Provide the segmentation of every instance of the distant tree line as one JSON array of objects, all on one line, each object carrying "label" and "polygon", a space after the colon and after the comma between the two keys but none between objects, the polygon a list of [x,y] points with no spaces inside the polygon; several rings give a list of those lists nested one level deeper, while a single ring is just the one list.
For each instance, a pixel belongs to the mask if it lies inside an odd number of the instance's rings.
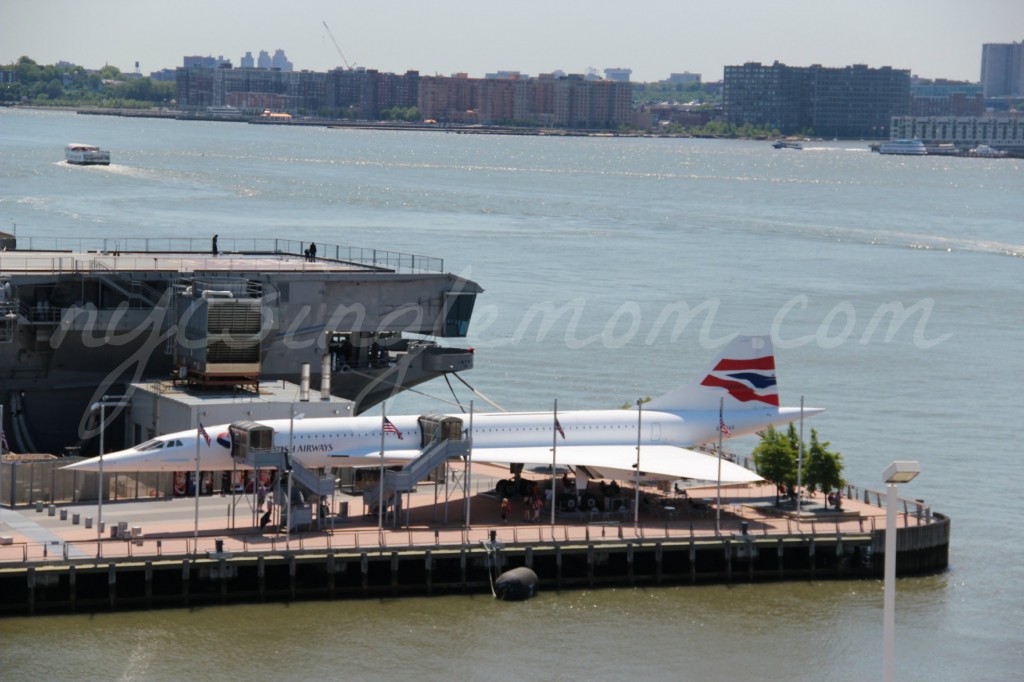
[{"label": "distant tree line", "polygon": [[0,70],[14,72],[14,82],[0,83],[0,101],[55,106],[95,106],[115,108],[146,108],[172,105],[175,95],[175,84],[155,81],[147,77],[126,77],[118,68],[107,65],[97,71],[88,71],[83,67],[75,65],[40,65],[27,56],[22,56],[14,64],[0,65]]},{"label": "distant tree line", "polygon": [[722,83],[703,83],[699,82],[687,83],[653,82],[651,83],[633,83],[633,100],[641,104],[655,104],[667,102],[690,103],[694,102],[709,106],[716,106],[722,103]]}]

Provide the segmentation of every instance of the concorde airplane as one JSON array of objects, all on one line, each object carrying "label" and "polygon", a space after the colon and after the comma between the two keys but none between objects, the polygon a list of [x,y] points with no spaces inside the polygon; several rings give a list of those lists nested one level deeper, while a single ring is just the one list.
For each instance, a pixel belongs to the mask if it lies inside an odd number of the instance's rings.
[{"label": "concorde airplane", "polygon": [[[718,458],[689,448],[718,440],[720,433],[733,438],[800,419],[801,408],[779,406],[774,357],[769,336],[738,336],[726,346],[703,378],[643,404],[640,413],[635,405],[630,409],[497,413],[477,413],[472,416],[471,459],[476,462],[549,466],[554,456],[558,466],[584,467],[595,477],[628,479],[636,475],[639,439],[639,469],[647,476],[669,479],[717,480]],[[389,466],[401,464],[420,456],[421,433],[417,415],[267,420],[259,423],[274,429],[274,446],[288,448],[291,428],[292,456],[308,468],[380,465],[383,430],[384,462]],[[203,471],[226,471],[236,466],[231,457],[228,424],[207,426],[208,441],[196,429],[160,436],[128,449],[103,455],[104,472],[182,471],[195,470],[197,449]],[[724,483],[741,483],[761,480],[755,472],[723,460],[720,479]],[[64,468],[78,470],[99,471],[98,456]],[[824,408],[802,408],[805,418],[821,412]],[[469,431],[470,414],[457,414],[463,421]]]}]

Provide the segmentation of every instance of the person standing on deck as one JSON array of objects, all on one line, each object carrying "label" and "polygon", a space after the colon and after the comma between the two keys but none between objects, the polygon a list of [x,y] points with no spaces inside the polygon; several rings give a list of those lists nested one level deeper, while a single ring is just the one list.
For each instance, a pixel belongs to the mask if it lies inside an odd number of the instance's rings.
[{"label": "person standing on deck", "polygon": [[214,234],[212,238],[211,250],[213,256],[217,256],[219,252],[218,249],[218,235]]}]

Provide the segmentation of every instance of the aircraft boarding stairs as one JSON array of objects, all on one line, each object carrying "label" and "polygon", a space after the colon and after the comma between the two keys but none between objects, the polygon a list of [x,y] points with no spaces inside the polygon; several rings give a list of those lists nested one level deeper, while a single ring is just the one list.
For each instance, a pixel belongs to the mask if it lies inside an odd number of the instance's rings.
[{"label": "aircraft boarding stairs", "polygon": [[[292,499],[288,509],[284,509],[287,492],[283,488],[274,497],[275,504],[282,508],[285,518],[291,518],[291,529],[299,525],[312,523],[312,495],[320,498],[332,495],[336,487],[335,477],[319,475],[288,455],[287,448],[273,447],[273,429],[255,422],[241,421],[229,425],[232,457],[240,463],[259,469],[274,469],[290,476],[292,487]],[[280,474],[277,480],[282,480]]]},{"label": "aircraft boarding stairs", "polygon": [[[425,479],[447,461],[456,458],[465,458],[469,456],[469,442],[462,432],[462,422],[460,418],[441,415],[424,415],[419,418],[421,430],[421,455],[406,464],[399,470],[386,470],[383,484],[384,504],[384,514],[393,513],[395,519],[399,518],[401,510],[401,495],[415,490],[416,484]],[[376,514],[380,508],[381,485],[377,485],[363,491],[363,502],[369,514]]]}]

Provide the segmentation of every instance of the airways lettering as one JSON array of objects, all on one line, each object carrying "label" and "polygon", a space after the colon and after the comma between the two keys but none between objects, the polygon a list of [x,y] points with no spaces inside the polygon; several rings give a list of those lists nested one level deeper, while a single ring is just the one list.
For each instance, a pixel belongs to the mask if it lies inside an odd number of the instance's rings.
[{"label": "airways lettering", "polygon": [[298,452],[327,452],[332,450],[332,448],[329,444],[323,443],[318,444],[308,444],[296,446],[295,449]]}]

